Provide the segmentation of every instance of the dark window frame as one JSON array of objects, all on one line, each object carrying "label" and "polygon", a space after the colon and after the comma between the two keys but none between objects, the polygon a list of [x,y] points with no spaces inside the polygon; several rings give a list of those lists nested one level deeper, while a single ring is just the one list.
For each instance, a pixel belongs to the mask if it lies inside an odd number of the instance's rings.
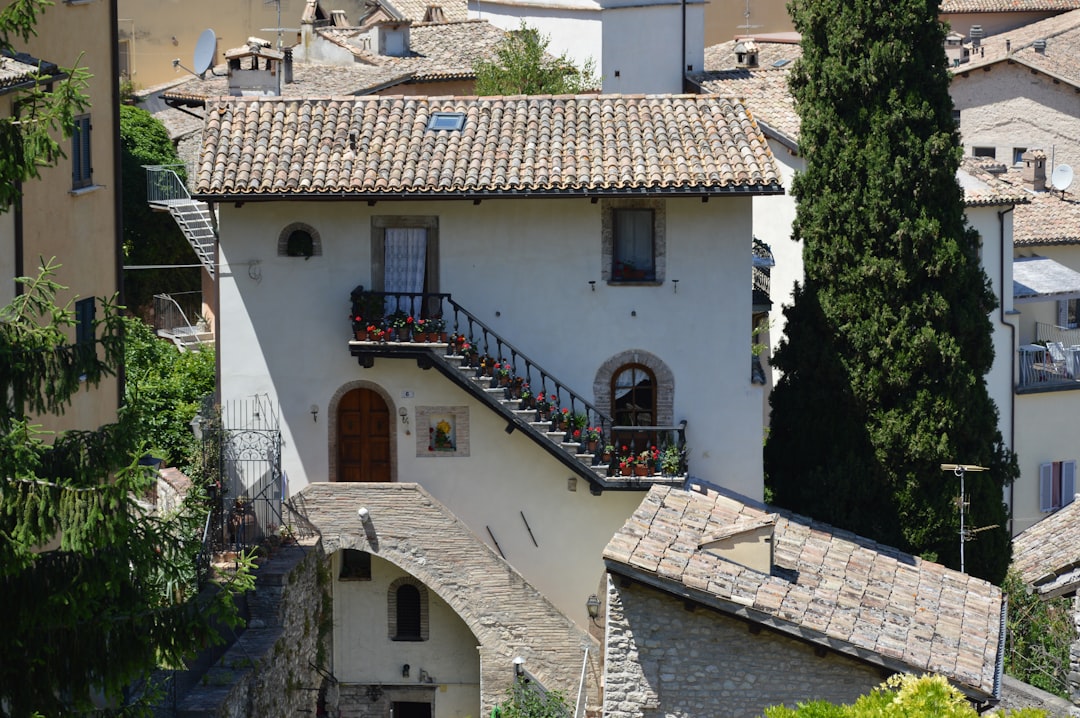
[{"label": "dark window frame", "polygon": [[72,189],[82,189],[93,185],[93,173],[91,149],[92,131],[91,115],[85,114],[74,117],[74,125],[71,137]]}]

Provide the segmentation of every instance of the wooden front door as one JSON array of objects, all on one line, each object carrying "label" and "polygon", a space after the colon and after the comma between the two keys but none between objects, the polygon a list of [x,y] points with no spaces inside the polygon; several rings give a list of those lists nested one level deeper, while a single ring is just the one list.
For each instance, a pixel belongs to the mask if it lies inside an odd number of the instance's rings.
[{"label": "wooden front door", "polygon": [[360,388],[349,391],[341,400],[338,406],[338,446],[337,481],[348,482],[391,482],[390,441],[390,413],[386,403],[374,390]]}]

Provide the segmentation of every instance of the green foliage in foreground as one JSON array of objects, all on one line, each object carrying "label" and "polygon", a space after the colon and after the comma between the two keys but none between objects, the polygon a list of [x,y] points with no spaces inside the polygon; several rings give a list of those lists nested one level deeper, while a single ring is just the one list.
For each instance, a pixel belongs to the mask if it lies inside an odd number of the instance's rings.
[{"label": "green foliage in foreground", "polygon": [[[919,677],[908,674],[896,674],[888,679],[870,693],[860,697],[852,705],[836,705],[823,701],[800,704],[796,709],[778,705],[765,710],[765,718],[926,718],[930,716],[937,718],[977,718],[978,713],[959,690],[949,684],[944,677],[937,675],[926,675]],[[998,713],[1003,718],[1045,718],[1044,711],[1032,709],[1022,709]]]},{"label": "green foliage in foreground", "polygon": [[[24,291],[0,310],[0,531],[0,613],[4,621],[4,654],[0,664],[0,716],[69,716],[92,712],[98,696],[115,705],[123,704],[125,691],[161,664],[173,665],[217,639],[212,625],[237,621],[233,595],[254,585],[249,563],[218,591],[196,594],[194,560],[199,550],[199,533],[208,509],[198,493],[174,516],[149,515],[138,501],[155,484],[155,473],[137,463],[145,448],[137,409],[123,406],[116,422],[93,430],[71,430],[57,436],[46,435],[32,417],[63,414],[75,394],[89,390],[117,371],[123,356],[123,324],[116,306],[103,299],[93,325],[93,341],[71,344],[76,320],[70,307],[56,307],[55,264],[48,263],[36,279],[23,278]],[[145,705],[130,705],[118,710],[118,714],[147,715]]]},{"label": "green foliage in foreground", "polygon": [[560,691],[550,691],[544,692],[531,685],[524,679],[519,678],[515,683],[511,698],[494,708],[491,715],[492,718],[569,718],[571,711]]},{"label": "green foliage in foreground", "polygon": [[476,77],[476,92],[479,96],[570,94],[592,91],[599,87],[599,80],[594,74],[592,60],[587,62],[579,69],[565,53],[557,57],[548,56],[549,37],[528,26],[522,21],[520,28],[508,34],[496,51],[496,59],[491,61],[481,60],[473,64]]},{"label": "green foliage in foreground", "polygon": [[1064,698],[1069,698],[1067,677],[1070,669],[1070,648],[1075,632],[1072,615],[1072,599],[1061,597],[1044,600],[1034,593],[1028,593],[1024,584],[1017,574],[1010,571],[1001,587],[1008,597],[1007,634],[1005,661],[1005,673],[1029,684]]},{"label": "green foliage in foreground", "polygon": [[212,347],[205,347],[197,352],[179,352],[173,343],[159,339],[143,321],[128,317],[125,321],[125,387],[127,404],[137,411],[143,437],[149,444],[154,456],[165,459],[168,465],[179,467],[187,473],[191,467],[190,460],[198,453],[199,447],[189,424],[200,408],[201,399],[215,391],[215,355]]}]

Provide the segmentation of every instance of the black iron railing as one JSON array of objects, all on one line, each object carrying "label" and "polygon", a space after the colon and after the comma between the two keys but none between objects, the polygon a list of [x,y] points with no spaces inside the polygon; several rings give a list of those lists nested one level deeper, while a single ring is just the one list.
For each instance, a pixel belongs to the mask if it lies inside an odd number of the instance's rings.
[{"label": "black iron railing", "polygon": [[607,466],[609,475],[621,474],[628,463],[631,467],[630,475],[686,475],[685,422],[677,426],[620,426],[607,414],[577,393],[451,298],[450,294],[374,292],[358,287],[351,294],[351,319],[356,341],[377,344],[416,343],[416,326],[423,330],[423,342],[446,356],[455,357],[478,379],[490,378],[490,388],[504,387],[504,398],[517,401],[519,409],[536,412],[535,423],[550,422],[550,433],[563,433],[563,443],[579,446],[578,453],[591,453],[593,466]]}]

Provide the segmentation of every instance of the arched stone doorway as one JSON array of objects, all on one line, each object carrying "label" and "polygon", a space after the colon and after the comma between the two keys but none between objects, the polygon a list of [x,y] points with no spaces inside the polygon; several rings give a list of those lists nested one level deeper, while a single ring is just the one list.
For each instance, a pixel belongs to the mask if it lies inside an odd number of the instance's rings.
[{"label": "arched stone doorway", "polygon": [[376,390],[366,387],[357,387],[349,390],[341,396],[337,403],[335,421],[336,435],[335,468],[333,479],[339,482],[388,482],[392,480],[392,450],[390,430],[393,425],[387,401]]}]

